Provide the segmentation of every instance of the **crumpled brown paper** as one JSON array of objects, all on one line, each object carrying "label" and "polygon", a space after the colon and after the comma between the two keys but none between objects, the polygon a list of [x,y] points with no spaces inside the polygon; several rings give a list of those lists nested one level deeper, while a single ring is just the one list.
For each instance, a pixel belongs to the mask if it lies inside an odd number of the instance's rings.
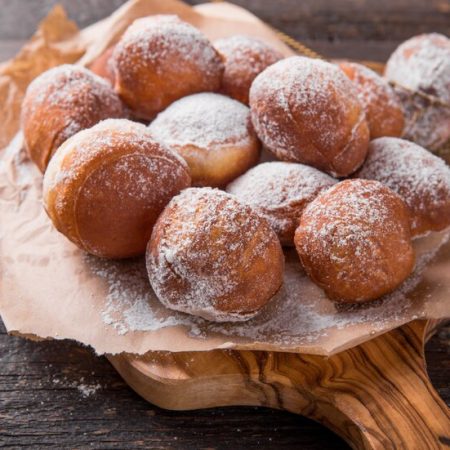
[{"label": "crumpled brown paper", "polygon": [[[104,261],[85,254],[54,230],[41,205],[42,176],[30,162],[22,148],[22,139],[20,133],[0,153],[0,312],[9,332],[32,338],[73,339],[93,347],[98,354],[127,352],[141,354],[151,350],[190,351],[230,348],[289,351],[329,355],[350,347],[417,318],[442,318],[450,316],[450,247],[447,233],[436,233],[415,242],[418,258],[416,271],[396,292],[367,306],[339,309],[304,275],[294,250],[286,252],[285,285],[258,317],[242,324],[216,324],[165,309],[157,300],[148,283],[143,260],[119,261]],[[126,4],[105,20],[80,31],[65,16],[60,8],[55,9],[41,25],[37,33],[16,58],[0,66],[0,149],[17,133],[21,99],[28,82],[42,71],[57,64],[77,61],[87,66],[113,44],[134,18],[156,13],[173,13],[201,28],[211,39],[236,34],[250,34],[266,40],[288,55],[292,52],[279,41],[273,31],[249,13],[235,6],[227,4],[208,4],[193,8],[177,1],[135,0]]]}]

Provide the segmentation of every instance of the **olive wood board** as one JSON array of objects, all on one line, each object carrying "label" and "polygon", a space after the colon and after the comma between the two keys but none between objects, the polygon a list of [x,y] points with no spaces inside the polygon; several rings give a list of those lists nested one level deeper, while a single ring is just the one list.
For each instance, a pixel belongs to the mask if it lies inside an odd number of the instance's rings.
[{"label": "olive wood board", "polygon": [[143,356],[123,354],[108,357],[110,362],[129,385],[146,400],[162,408],[173,410],[188,410],[235,405],[261,406],[284,410],[305,416],[323,424],[342,437],[355,449],[450,449],[450,411],[434,389],[427,375],[424,353],[424,344],[441,322],[433,320],[416,320],[357,346],[329,357],[281,352],[225,350],[217,350],[202,352],[151,352]]}]

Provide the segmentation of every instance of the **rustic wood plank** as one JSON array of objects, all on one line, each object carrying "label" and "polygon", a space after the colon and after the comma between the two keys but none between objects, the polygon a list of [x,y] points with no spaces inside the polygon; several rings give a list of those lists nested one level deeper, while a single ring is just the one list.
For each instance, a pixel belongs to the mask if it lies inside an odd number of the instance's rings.
[{"label": "rustic wood plank", "polygon": [[[245,7],[262,19],[281,29],[292,36],[302,39],[308,39],[333,40],[337,39],[356,40],[382,40],[389,39],[399,41],[418,33],[431,31],[441,32],[448,35],[450,30],[450,2],[446,0],[341,0],[337,1],[321,0],[279,0],[275,2],[266,2],[258,0],[233,0],[232,3]],[[204,3],[200,0],[195,0],[188,3]]]},{"label": "rustic wood plank", "polygon": [[69,17],[77,22],[80,27],[84,27],[90,24],[101,19],[110,14],[121,5],[127,1],[125,0],[26,0],[0,0],[0,40],[21,39],[26,39],[32,35],[35,30],[37,25],[48,13],[54,5],[61,4],[67,12]]},{"label": "rustic wood plank", "polygon": [[[342,0],[330,2],[329,0],[280,0],[273,2],[258,0],[233,0],[232,3],[245,7],[264,20],[299,38],[326,40],[342,39],[359,40],[382,40],[389,39],[398,41],[421,32],[435,31],[450,34],[450,0],[379,0],[375,2],[370,0]],[[0,39],[24,39],[31,35],[37,24],[56,3],[62,4],[68,12],[69,16],[83,27],[107,15],[126,1],[124,0],[78,0],[74,2],[70,0],[0,0]],[[204,0],[187,0],[188,3],[195,4],[204,3]]]}]

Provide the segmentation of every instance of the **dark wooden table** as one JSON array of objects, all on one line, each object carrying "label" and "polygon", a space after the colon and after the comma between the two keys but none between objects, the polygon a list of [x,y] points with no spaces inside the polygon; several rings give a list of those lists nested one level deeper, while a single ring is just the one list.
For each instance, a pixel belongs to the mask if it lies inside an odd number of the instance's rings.
[{"label": "dark wooden table", "polygon": [[[0,320],[0,448],[84,448],[227,449],[273,448],[330,449],[349,448],[343,441],[323,427],[309,420],[287,413],[260,408],[237,407],[189,412],[167,412],[145,402],[126,386],[104,357],[97,357],[91,350],[70,342],[32,342],[8,335]],[[437,31],[450,36],[450,1],[444,0],[305,0],[280,0],[273,2],[262,0],[242,0],[234,2],[249,9],[271,24],[297,38],[326,56],[384,61],[398,43],[410,36],[423,32]],[[38,22],[57,0],[0,0],[0,61],[12,56],[35,29]],[[440,330],[427,345],[427,358],[430,377],[443,399],[450,405],[450,326]],[[124,0],[59,0],[82,27],[103,17],[122,4]]]}]

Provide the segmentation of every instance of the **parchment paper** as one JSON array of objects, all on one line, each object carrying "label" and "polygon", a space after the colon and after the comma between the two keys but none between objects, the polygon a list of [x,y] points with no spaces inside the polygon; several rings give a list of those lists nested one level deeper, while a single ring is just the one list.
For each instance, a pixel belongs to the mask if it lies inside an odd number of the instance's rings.
[{"label": "parchment paper", "polygon": [[83,253],[56,231],[44,212],[41,201],[42,176],[30,162],[22,148],[22,136],[17,132],[21,98],[28,83],[39,73],[54,65],[80,60],[81,64],[88,65],[115,42],[130,22],[137,17],[155,13],[174,13],[198,27],[212,38],[236,34],[249,34],[268,40],[287,55],[291,52],[278,40],[273,32],[252,15],[238,7],[227,4],[208,4],[193,8],[177,1],[136,0],[126,4],[108,18],[80,32],[65,16],[61,8],[56,8],[41,25],[37,33],[16,58],[0,66],[0,148],[4,147],[0,155],[0,312],[9,332],[31,338],[73,339],[93,347],[98,354],[127,352],[141,354],[151,350],[190,351],[230,348],[287,351],[328,355],[353,346],[400,325],[419,318],[442,318],[450,316],[450,246],[447,232],[436,233],[415,242],[418,258],[416,271],[396,292],[367,306],[339,309],[304,275],[294,250],[286,252],[286,270],[284,287],[256,319],[240,324],[216,324],[165,309],[157,300],[148,283],[143,259],[118,262],[101,260]]}]

